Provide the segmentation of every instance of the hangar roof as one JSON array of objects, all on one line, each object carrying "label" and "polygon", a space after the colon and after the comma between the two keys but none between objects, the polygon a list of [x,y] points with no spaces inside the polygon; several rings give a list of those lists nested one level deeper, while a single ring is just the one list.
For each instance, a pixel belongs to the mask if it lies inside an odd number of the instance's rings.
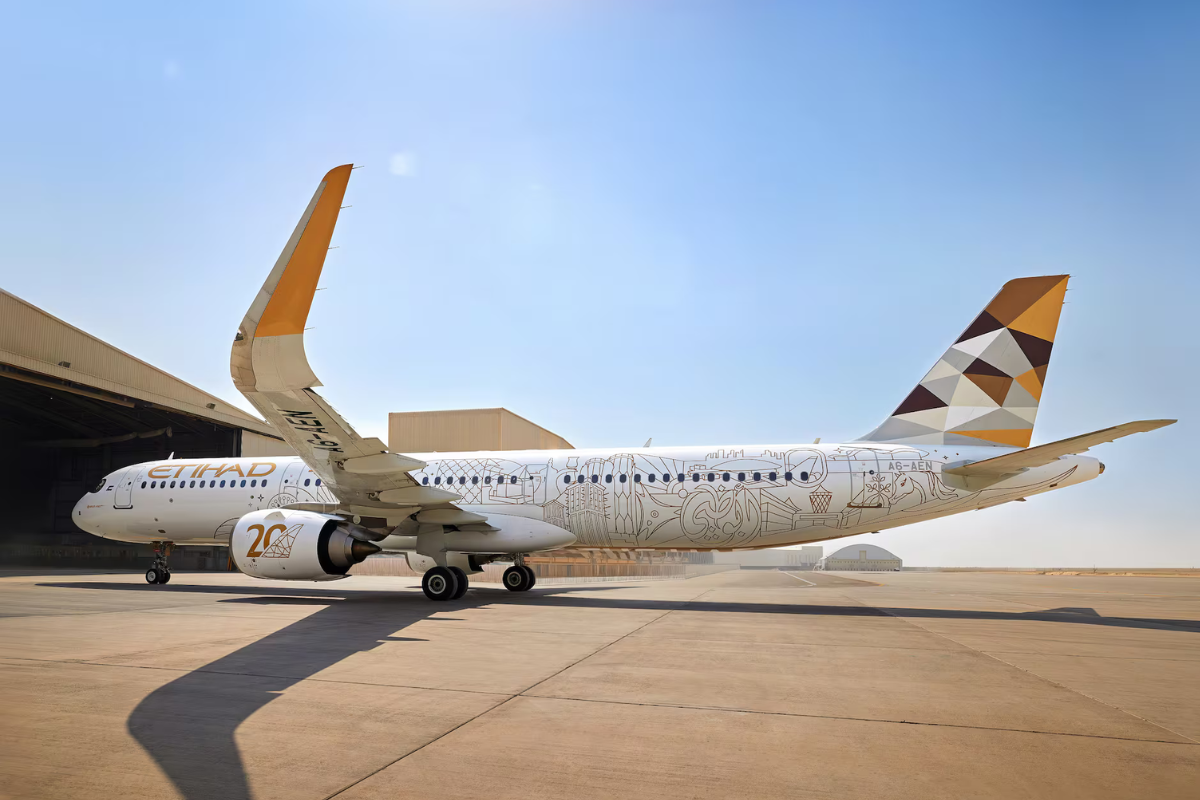
[{"label": "hangar roof", "polygon": [[0,364],[18,368],[3,371],[6,377],[33,383],[41,383],[37,374],[54,380],[49,385],[84,394],[89,387],[135,399],[227,425],[279,438],[270,425],[240,409],[114,347],[7,292],[0,290]]},{"label": "hangar roof", "polygon": [[899,557],[879,546],[864,543],[848,545],[826,556],[825,560],[859,560],[860,551],[866,551],[866,560],[900,560]]}]

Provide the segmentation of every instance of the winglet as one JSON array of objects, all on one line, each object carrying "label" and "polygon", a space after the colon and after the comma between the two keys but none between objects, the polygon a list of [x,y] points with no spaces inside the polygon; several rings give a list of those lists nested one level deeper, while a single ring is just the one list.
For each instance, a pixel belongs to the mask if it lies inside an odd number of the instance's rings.
[{"label": "winglet", "polygon": [[284,391],[320,385],[308,364],[303,346],[303,333],[353,166],[346,164],[334,168],[324,176],[289,240],[242,322],[231,353],[231,372],[236,386],[241,390],[260,391]]}]

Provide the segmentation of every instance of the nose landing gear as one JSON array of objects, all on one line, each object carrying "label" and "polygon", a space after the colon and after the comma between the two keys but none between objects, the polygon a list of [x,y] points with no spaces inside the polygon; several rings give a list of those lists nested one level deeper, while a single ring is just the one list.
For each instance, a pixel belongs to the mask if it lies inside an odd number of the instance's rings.
[{"label": "nose landing gear", "polygon": [[172,544],[171,542],[154,542],[155,559],[145,574],[147,583],[161,585],[169,582],[171,575],[167,562]]}]

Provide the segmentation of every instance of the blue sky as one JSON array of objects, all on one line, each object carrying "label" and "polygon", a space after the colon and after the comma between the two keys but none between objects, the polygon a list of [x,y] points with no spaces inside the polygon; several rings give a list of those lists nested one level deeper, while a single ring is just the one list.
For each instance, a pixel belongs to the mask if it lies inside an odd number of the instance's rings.
[{"label": "blue sky", "polygon": [[228,342],[324,171],[340,163],[358,162],[310,323],[307,351],[332,403],[364,432],[385,433],[387,411],[504,405],[583,446],[809,441],[850,439],[875,427],[1007,278],[1069,271],[1072,281],[1033,441],[1044,442],[1137,418],[1180,417],[1179,425],[1095,450],[1110,466],[1103,479],[1028,502],[870,537],[915,564],[1200,566],[1200,535],[1193,511],[1199,350],[1192,321],[1200,291],[1200,5],[1181,2],[841,2],[837,3],[533,2],[26,4],[5,11],[10,36],[0,54],[3,95],[0,286],[213,394],[240,401],[228,378]]}]

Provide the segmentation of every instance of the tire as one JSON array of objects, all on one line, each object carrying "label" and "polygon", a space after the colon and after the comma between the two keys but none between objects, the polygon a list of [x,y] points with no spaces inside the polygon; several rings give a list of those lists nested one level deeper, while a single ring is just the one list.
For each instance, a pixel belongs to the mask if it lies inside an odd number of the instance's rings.
[{"label": "tire", "polygon": [[448,568],[455,576],[457,580],[457,589],[451,599],[456,601],[466,594],[469,587],[468,576],[461,568],[452,566]]},{"label": "tire", "polygon": [[424,573],[422,580],[422,589],[428,599],[435,601],[445,601],[451,599],[458,590],[458,579],[451,570],[439,566],[431,569]]},{"label": "tire", "polygon": [[525,571],[528,579],[527,590],[532,589],[536,584],[536,575],[533,569],[527,566],[522,567]]},{"label": "tire", "polygon": [[150,567],[145,574],[146,581],[150,584],[159,584],[161,581],[161,572],[155,567]]},{"label": "tire", "polygon": [[530,589],[530,578],[523,567],[515,565],[506,570],[503,575],[502,581],[506,589],[515,592],[522,592]]},{"label": "tire", "polygon": [[168,584],[171,578],[171,574],[169,570],[163,572],[160,580],[160,584]]}]

